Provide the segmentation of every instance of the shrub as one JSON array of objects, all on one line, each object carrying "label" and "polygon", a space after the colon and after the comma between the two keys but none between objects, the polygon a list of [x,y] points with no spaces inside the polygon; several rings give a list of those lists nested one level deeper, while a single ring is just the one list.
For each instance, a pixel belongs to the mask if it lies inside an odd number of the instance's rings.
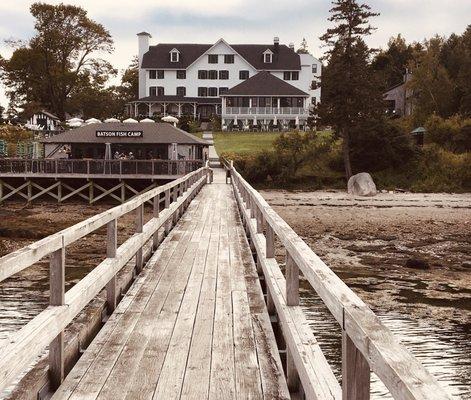
[{"label": "shrub", "polygon": [[426,136],[426,143],[434,143],[449,151],[461,153],[471,151],[471,119],[465,119],[458,115],[445,119],[435,115],[432,115],[427,121],[425,125],[427,131]]}]

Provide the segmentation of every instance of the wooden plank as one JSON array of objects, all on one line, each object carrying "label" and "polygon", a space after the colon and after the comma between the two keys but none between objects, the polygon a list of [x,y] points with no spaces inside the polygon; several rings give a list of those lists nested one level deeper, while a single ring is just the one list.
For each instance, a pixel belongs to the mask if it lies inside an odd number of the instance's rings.
[{"label": "wooden plank", "polygon": [[287,251],[286,258],[286,301],[288,306],[295,306],[299,305],[299,269],[293,259]]},{"label": "wooden plank", "polygon": [[370,369],[367,361],[348,336],[344,330],[342,333],[342,400],[370,400]]},{"label": "wooden plank", "polygon": [[[136,212],[135,229],[136,233],[142,233],[143,231],[144,219],[144,204],[142,204],[136,208]],[[138,274],[142,271],[143,265],[143,250],[142,248],[143,247],[139,248],[136,254],[136,271]]]}]

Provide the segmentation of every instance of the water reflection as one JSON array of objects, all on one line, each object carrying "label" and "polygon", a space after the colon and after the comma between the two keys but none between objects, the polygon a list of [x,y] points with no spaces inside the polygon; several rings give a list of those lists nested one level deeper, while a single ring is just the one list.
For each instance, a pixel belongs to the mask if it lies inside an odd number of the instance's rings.
[{"label": "water reflection", "polygon": [[[470,327],[457,325],[444,327],[437,327],[423,322],[411,320],[399,314],[384,313],[374,310],[381,320],[393,333],[436,378],[447,391],[458,399],[471,400],[471,336]],[[341,332],[340,327],[317,295],[304,287],[301,293],[303,307],[315,335],[329,363],[338,379],[341,377]],[[374,374],[371,383],[372,399],[392,399],[386,388]]]}]

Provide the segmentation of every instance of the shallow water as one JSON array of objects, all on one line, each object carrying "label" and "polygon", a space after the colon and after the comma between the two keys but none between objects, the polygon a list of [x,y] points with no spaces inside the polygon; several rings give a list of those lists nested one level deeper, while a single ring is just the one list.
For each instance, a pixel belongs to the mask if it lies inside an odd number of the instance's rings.
[{"label": "shallow water", "polygon": [[[384,314],[377,310],[373,310],[401,343],[434,375],[445,389],[457,399],[471,400],[471,334],[470,327],[457,325],[444,327],[434,326],[424,322],[411,320],[403,315],[391,313]],[[315,335],[323,351],[337,378],[341,378],[341,331],[340,327],[318,296],[310,290],[304,289],[302,293],[302,304]],[[371,387],[372,393],[372,399],[393,399],[387,389],[376,376],[372,375]]]}]

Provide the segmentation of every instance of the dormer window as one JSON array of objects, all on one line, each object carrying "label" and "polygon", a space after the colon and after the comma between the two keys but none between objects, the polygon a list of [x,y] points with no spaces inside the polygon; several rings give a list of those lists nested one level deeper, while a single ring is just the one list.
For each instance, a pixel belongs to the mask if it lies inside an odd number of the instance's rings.
[{"label": "dormer window", "polygon": [[263,57],[264,63],[272,63],[273,59],[273,52],[269,49],[268,49],[263,53]]},{"label": "dormer window", "polygon": [[180,52],[175,48],[170,51],[170,60],[172,63],[176,63],[179,62],[179,56]]}]

